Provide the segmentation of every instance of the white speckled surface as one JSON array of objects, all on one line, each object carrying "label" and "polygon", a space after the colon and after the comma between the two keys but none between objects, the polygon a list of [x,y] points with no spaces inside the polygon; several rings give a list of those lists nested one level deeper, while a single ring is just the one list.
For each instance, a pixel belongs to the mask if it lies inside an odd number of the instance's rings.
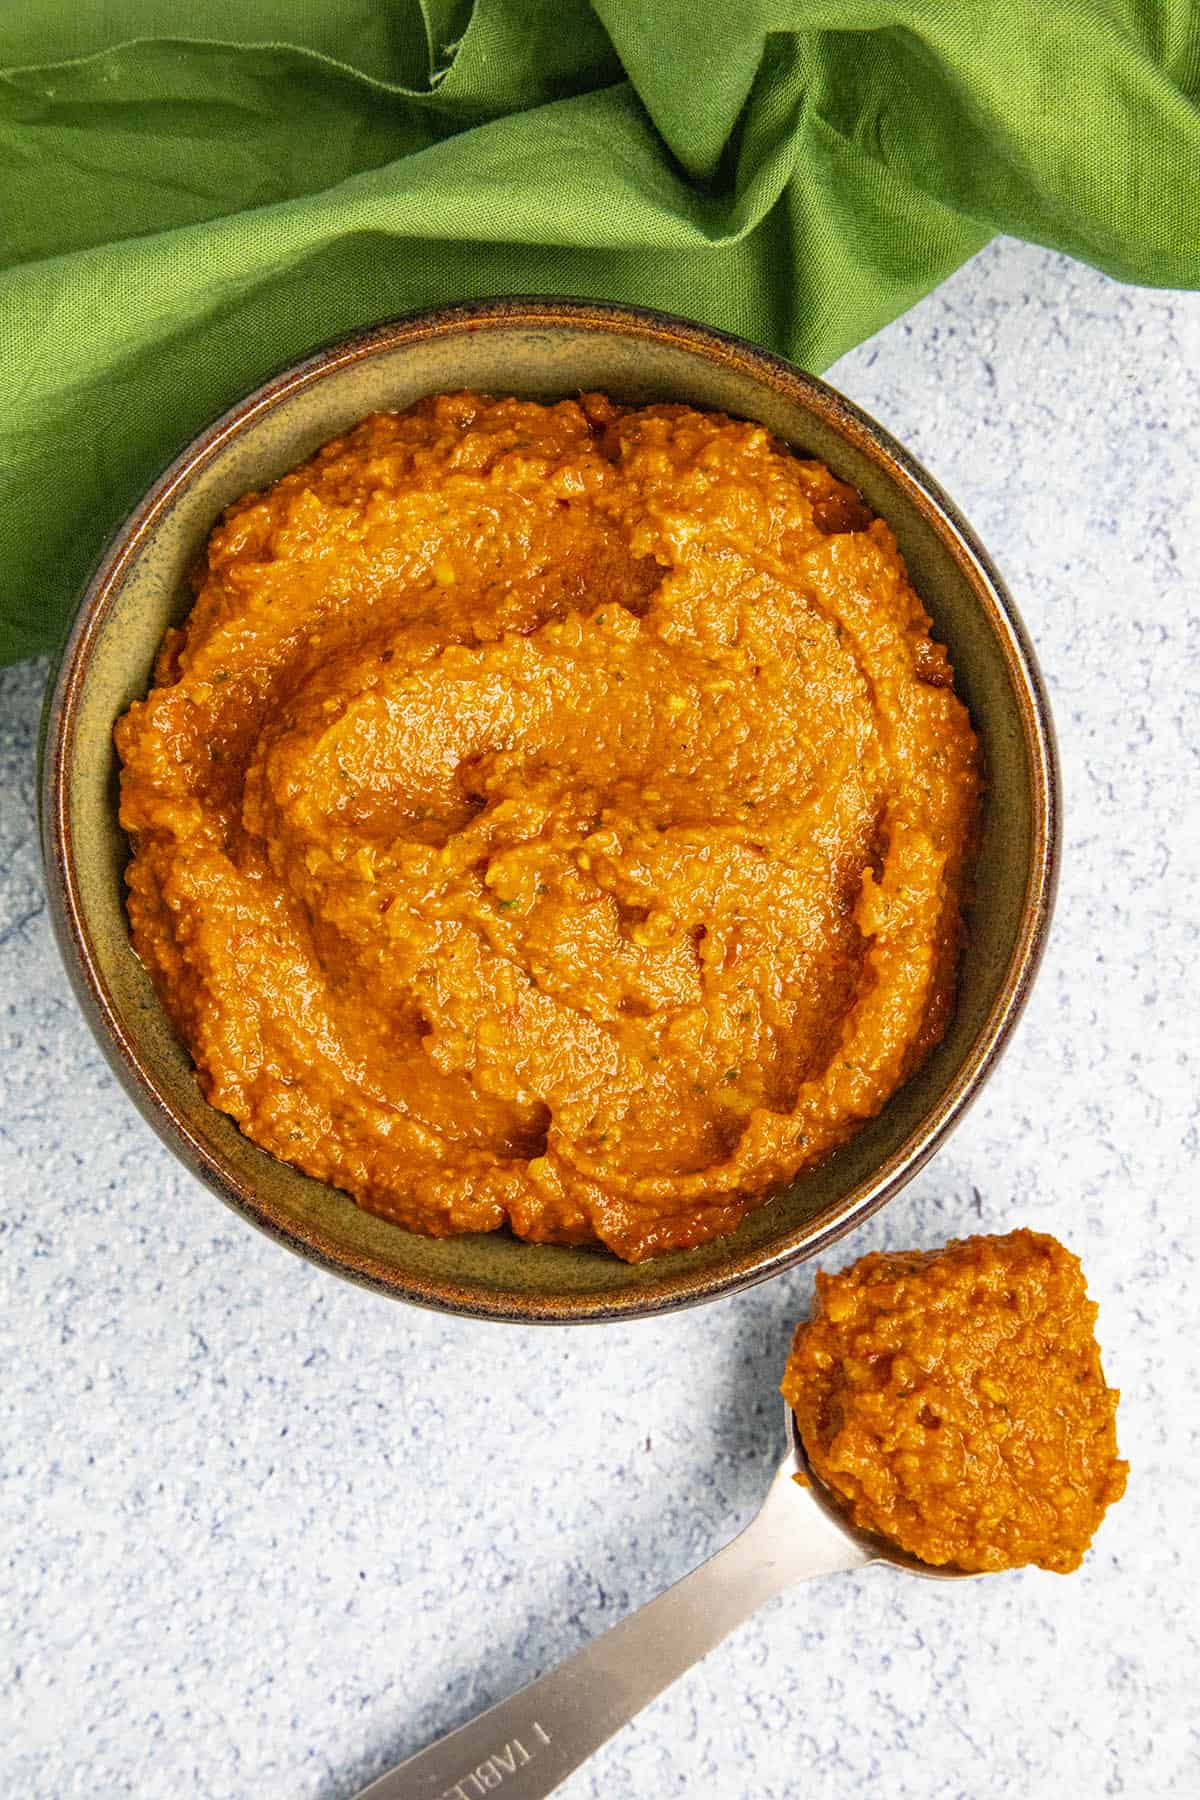
[{"label": "white speckled surface", "polygon": [[[42,670],[0,673],[0,1534],[0,1793],[333,1800],[535,1674],[716,1548],[753,1510],[783,1440],[775,1389],[792,1321],[809,1300],[807,1271],[677,1318],[563,1333],[449,1322],[341,1286],[251,1233],[173,1163],[118,1090],[71,1002],[42,907],[31,770]],[[1055,1231],[1084,1256],[1134,1474],[1079,1576],[1031,1572],[946,1588],[879,1571],[810,1584],[775,1602],[564,1786],[570,1800],[689,1794],[713,1800],[1033,1800],[1198,1793],[1196,1278],[1198,764],[1200,469],[1200,298],[1127,289],[1043,251],[999,242],[902,321],[837,365],[832,378],[916,449],[972,518],[1008,577],[1040,650],[1061,732],[1067,811],[1063,887],[1048,959],[1025,1021],[985,1098],[934,1163],[887,1211],[838,1247],[845,1255],[1022,1223]]]}]

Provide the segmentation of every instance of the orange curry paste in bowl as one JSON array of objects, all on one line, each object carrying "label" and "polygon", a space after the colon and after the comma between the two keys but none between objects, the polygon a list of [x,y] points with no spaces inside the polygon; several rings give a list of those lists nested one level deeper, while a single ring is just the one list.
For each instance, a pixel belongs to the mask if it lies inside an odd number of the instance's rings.
[{"label": "orange curry paste in bowl", "polygon": [[630,1261],[715,1238],[875,1115],[941,1037],[951,1011],[978,800],[975,736],[888,526],[821,465],[796,457],[760,426],[673,405],[626,410],[595,394],[553,405],[459,393],[369,418],[271,487],[233,504],[211,535],[187,625],[167,633],[151,690],[117,725],[133,941],[212,1101],[258,1144],[411,1230],[440,1235],[508,1227],[532,1241],[604,1245]]}]

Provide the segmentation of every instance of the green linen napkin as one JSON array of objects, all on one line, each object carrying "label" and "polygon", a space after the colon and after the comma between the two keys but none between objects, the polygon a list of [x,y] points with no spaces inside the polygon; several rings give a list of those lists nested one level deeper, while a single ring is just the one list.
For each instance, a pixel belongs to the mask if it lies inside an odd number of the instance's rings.
[{"label": "green linen napkin", "polygon": [[549,0],[113,0],[40,0],[0,20],[0,662],[50,648],[102,541],[156,471],[204,421],[282,362],[347,329],[437,301],[504,292],[570,293],[643,302],[730,328],[816,369],[902,311],[1001,230],[1061,248],[1127,281],[1200,286],[1200,18],[1188,0]]}]

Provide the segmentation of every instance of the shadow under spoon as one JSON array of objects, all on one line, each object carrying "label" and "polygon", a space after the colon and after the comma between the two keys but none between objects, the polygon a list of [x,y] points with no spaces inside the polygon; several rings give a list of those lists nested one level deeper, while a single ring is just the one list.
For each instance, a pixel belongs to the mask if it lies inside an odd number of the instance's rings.
[{"label": "shadow under spoon", "polygon": [[969,1572],[926,1565],[885,1540],[854,1528],[809,1467],[794,1417],[788,1408],[789,1449],[756,1516],[738,1536],[692,1572],[535,1681],[384,1774],[359,1793],[357,1800],[470,1800],[502,1786],[505,1800],[542,1800],[616,1732],[769,1599],[798,1580],[886,1562],[927,1579],[970,1579]]}]

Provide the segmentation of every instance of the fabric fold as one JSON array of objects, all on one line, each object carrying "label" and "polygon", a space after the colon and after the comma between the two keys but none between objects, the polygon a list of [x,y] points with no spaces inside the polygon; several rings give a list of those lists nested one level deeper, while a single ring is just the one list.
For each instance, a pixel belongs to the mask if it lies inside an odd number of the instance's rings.
[{"label": "fabric fold", "polygon": [[738,7],[702,0],[351,0],[335,10],[311,0],[196,0],[186,20],[164,0],[123,0],[81,14],[74,0],[48,0],[0,23],[0,661],[49,648],[101,543],[156,470],[210,416],[281,363],[340,333],[422,305],[501,292],[574,293],[661,306],[752,337],[815,370],[888,321],[1001,231],[1060,248],[1122,279],[1182,287],[1200,284],[1200,14],[1183,0],[1017,0],[1008,8],[948,8],[938,0],[748,0]]}]

